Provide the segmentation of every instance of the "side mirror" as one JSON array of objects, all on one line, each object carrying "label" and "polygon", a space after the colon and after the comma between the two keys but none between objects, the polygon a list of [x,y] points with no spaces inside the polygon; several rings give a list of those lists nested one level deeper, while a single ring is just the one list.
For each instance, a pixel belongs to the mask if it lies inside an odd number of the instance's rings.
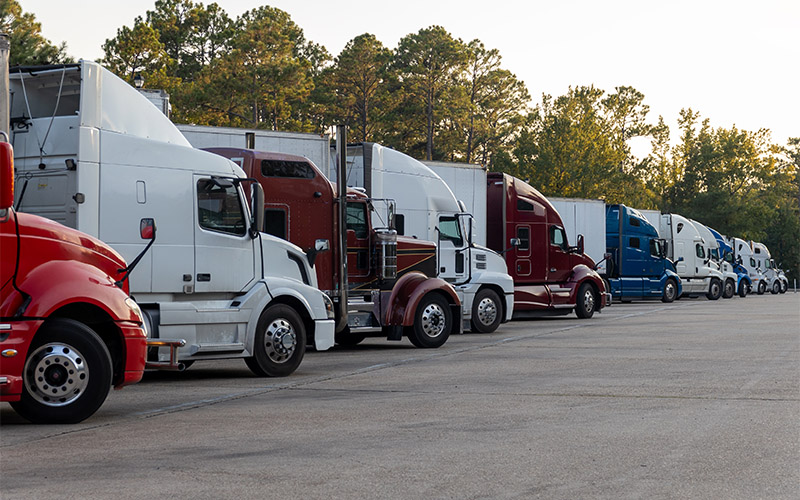
[{"label": "side mirror", "polygon": [[521,244],[520,239],[516,238],[511,238],[509,242],[510,246],[513,247],[517,247]]},{"label": "side mirror", "polygon": [[584,253],[584,236],[580,233],[577,237],[577,253],[582,254]]},{"label": "side mirror", "polygon": [[316,239],[314,247],[306,251],[308,261],[310,266],[313,267],[316,259],[319,253],[326,251],[330,249],[330,245],[329,240],[325,239]]},{"label": "side mirror", "polygon": [[684,259],[683,257],[679,257],[675,262],[676,264],[685,260]]},{"label": "side mirror", "polygon": [[5,210],[13,207],[14,197],[14,174],[13,151],[11,144],[4,142],[0,142],[0,210]]},{"label": "side mirror", "polygon": [[140,238],[147,240],[155,240],[156,236],[156,228],[154,219],[150,218],[145,218],[140,220]]},{"label": "side mirror", "polygon": [[261,184],[256,182],[251,185],[251,206],[253,215],[253,219],[250,231],[251,238],[255,238],[259,233],[263,232],[264,227],[265,213],[264,209],[265,197],[263,188]]}]

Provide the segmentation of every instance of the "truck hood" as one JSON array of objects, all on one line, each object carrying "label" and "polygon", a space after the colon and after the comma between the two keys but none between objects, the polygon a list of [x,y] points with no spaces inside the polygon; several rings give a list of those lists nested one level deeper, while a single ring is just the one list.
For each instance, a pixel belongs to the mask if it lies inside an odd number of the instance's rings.
[{"label": "truck hood", "polygon": [[[53,243],[59,247],[56,254],[50,254],[51,258],[56,257],[62,260],[74,260],[94,265],[100,268],[116,281],[124,275],[119,271],[127,266],[123,257],[108,245],[100,240],[82,232],[42,217],[24,213],[16,213],[17,220],[20,234],[20,238],[35,241]],[[29,250],[23,247],[22,252]]]}]

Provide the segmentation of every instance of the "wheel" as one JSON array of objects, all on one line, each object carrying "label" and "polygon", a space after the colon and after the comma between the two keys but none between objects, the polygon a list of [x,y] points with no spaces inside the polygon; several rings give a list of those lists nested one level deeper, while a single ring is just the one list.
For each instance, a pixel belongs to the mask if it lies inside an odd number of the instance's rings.
[{"label": "wheel", "polygon": [[413,326],[409,328],[408,333],[409,340],[417,347],[424,348],[437,348],[444,344],[448,338],[450,333],[452,320],[450,308],[445,299],[438,295],[428,293],[418,305]]},{"label": "wheel", "polygon": [[722,293],[722,288],[720,280],[717,278],[712,278],[709,288],[709,290],[706,295],[709,300],[715,300],[719,299]]},{"label": "wheel", "polygon": [[294,372],[302,360],[306,346],[306,337],[304,324],[296,311],[288,305],[278,304],[267,308],[261,315],[257,324],[253,356],[245,359],[247,365],[255,375],[272,377],[287,376]]},{"label": "wheel", "polygon": [[349,327],[347,327],[343,330],[335,334],[335,343],[341,346],[347,347],[351,347],[357,345],[365,339],[365,334],[355,334],[351,332]]},{"label": "wheel", "polygon": [[583,283],[580,287],[576,299],[576,313],[579,318],[591,318],[595,312],[596,302],[594,291],[589,283]]},{"label": "wheel", "polygon": [[728,298],[732,298],[735,293],[735,284],[733,280],[731,279],[726,279],[724,289],[722,297],[727,299]]},{"label": "wheel", "polygon": [[471,327],[473,332],[488,333],[494,332],[500,324],[502,319],[502,304],[499,295],[494,291],[490,289],[482,289],[477,293],[473,302],[472,309]]},{"label": "wheel", "polygon": [[779,294],[781,290],[781,286],[779,280],[776,280],[773,284],[771,289],[771,293],[774,294]]},{"label": "wheel", "polygon": [[781,294],[786,293],[786,292],[788,289],[788,282],[786,281],[781,281],[781,288],[780,292]]},{"label": "wheel", "polygon": [[677,284],[673,278],[667,278],[662,295],[662,302],[667,303],[673,302],[676,298],[677,294]]},{"label": "wheel", "polygon": [[762,280],[760,280],[758,285],[757,292],[758,295],[763,295],[766,291],[766,283]]},{"label": "wheel", "polygon": [[91,328],[77,321],[60,318],[47,321],[40,329],[32,343],[23,370],[23,387],[20,401],[10,403],[21,416],[34,423],[43,424],[64,424],[81,422],[96,412],[105,400],[111,388],[113,374],[111,357],[105,344]]},{"label": "wheel", "polygon": [[750,288],[745,281],[741,281],[739,285],[738,291],[738,295],[743,298],[747,296],[748,293]]}]

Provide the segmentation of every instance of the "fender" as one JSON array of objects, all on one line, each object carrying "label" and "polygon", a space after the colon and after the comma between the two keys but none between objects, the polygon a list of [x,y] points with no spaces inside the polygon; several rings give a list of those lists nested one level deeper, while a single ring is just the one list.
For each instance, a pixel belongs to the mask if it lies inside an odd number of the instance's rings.
[{"label": "fender", "polygon": [[605,286],[601,277],[596,271],[583,264],[575,265],[566,285],[572,289],[570,290],[570,304],[576,304],[577,298],[577,293],[581,284],[587,281],[593,283],[596,289],[601,296],[600,307],[604,307],[606,305],[602,295],[606,292],[610,293],[610,290],[605,290]]},{"label": "fender", "polygon": [[664,273],[661,278],[660,282],[662,290],[666,284],[667,279],[673,278],[677,284],[676,297],[680,297],[682,293],[682,283],[681,279],[677,273],[670,269],[665,269]]},{"label": "fender", "polygon": [[[26,274],[17,278],[17,286],[32,297],[32,301],[23,313],[25,318],[47,318],[55,311],[67,305],[78,303],[89,303],[101,309],[115,322],[126,321],[142,324],[142,319],[138,308],[125,292],[114,284],[113,279],[95,266],[78,261],[62,260],[52,260],[37,266]],[[0,317],[12,317],[23,299],[15,289],[0,305]]]},{"label": "fender", "polygon": [[429,278],[420,272],[412,271],[400,277],[392,290],[386,313],[386,326],[413,326],[417,307],[424,296],[431,291],[438,290],[445,295],[450,305],[459,309],[458,315],[453,315],[455,325],[460,323],[460,311],[461,303],[452,285],[440,278]]}]

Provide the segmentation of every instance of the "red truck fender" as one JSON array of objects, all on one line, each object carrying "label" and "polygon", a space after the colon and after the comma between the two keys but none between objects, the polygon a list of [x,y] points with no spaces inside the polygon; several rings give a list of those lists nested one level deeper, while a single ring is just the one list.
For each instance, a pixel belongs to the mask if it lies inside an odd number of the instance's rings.
[{"label": "red truck fender", "polygon": [[461,321],[461,303],[453,287],[447,282],[439,278],[429,278],[420,272],[412,271],[401,276],[398,280],[392,291],[386,313],[386,325],[395,326],[399,325],[406,326],[413,326],[416,310],[424,296],[431,292],[440,294],[446,299],[451,308],[453,320],[453,333],[459,332]]},{"label": "red truck fender", "polygon": [[600,302],[600,307],[606,306],[603,300],[603,294],[608,291],[605,289],[605,285],[599,274],[594,270],[584,264],[580,264],[575,266],[569,280],[569,283],[573,284],[570,298],[570,302],[574,304],[577,299],[577,294],[581,284],[587,281],[592,284]]}]

